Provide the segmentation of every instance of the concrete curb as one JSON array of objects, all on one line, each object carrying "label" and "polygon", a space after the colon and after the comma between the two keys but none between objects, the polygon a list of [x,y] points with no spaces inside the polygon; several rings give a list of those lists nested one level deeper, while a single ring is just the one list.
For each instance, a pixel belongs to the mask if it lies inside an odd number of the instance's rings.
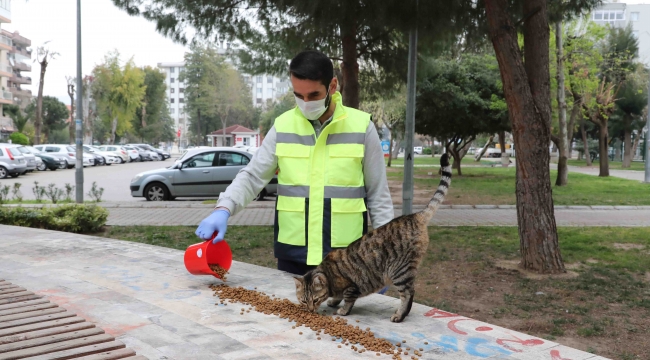
[{"label": "concrete curb", "polygon": [[[137,203],[98,203],[97,205],[106,208],[134,208],[157,209],[166,208],[170,209],[189,208],[210,209],[214,207],[214,204],[204,204],[168,202],[159,203],[157,202]],[[650,206],[622,206],[600,205],[591,205],[587,206],[581,205],[557,205],[553,207],[556,210],[608,211],[621,210],[650,210]],[[441,205],[439,209],[468,210],[515,210],[517,205]],[[6,204],[1,207],[13,207],[36,208],[54,207],[66,204]],[[246,209],[270,209],[274,208],[274,203],[268,201],[267,205],[250,204]],[[426,207],[421,205],[417,205],[412,208],[417,211],[422,210]],[[399,211],[404,207],[397,205],[393,207]]]}]

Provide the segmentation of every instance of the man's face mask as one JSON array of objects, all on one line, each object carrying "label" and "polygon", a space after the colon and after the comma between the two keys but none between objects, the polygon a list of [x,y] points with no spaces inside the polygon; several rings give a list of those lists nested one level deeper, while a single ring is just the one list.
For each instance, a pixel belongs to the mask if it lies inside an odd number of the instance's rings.
[{"label": "man's face mask", "polygon": [[295,97],[296,102],[302,113],[308,120],[316,120],[320,118],[327,110],[329,106],[331,98],[329,95],[329,86],[326,95],[324,99],[305,102],[305,101],[297,97]]}]

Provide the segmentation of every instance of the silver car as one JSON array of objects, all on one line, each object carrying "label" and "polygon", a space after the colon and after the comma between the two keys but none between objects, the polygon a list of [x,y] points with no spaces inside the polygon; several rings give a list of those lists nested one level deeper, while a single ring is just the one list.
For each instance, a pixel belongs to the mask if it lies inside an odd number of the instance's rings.
[{"label": "silver car", "polygon": [[25,158],[22,154],[17,148],[16,144],[8,144],[4,145],[0,145],[0,179],[4,179],[8,176],[17,177],[27,171],[27,167]]},{"label": "silver car", "polygon": [[37,169],[37,164],[36,157],[27,150],[24,146],[19,144],[5,143],[0,143],[0,147],[9,147],[17,149],[24,157],[26,165],[26,172],[32,172]]},{"label": "silver car", "polygon": [[[221,147],[217,148],[205,148],[188,150],[174,165],[167,168],[149,171],[138,174],[133,178],[130,185],[131,195],[135,197],[144,197],[149,201],[161,201],[172,200],[178,197],[216,197],[227,188],[234,179],[238,172],[248,164],[254,155],[249,153],[229,147]],[[277,178],[274,178],[255,199],[260,201],[267,195],[275,194],[277,190]]]}]

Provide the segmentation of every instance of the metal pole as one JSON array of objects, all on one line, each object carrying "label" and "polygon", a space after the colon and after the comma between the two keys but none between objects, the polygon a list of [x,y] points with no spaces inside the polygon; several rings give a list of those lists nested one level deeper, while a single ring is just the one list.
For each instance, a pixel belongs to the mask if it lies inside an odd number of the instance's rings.
[{"label": "metal pole", "polygon": [[646,123],[647,130],[645,134],[645,179],[644,183],[650,183],[650,83],[649,81],[648,94],[648,112],[647,125]]},{"label": "metal pole", "polygon": [[77,93],[76,122],[75,126],[76,130],[76,137],[75,141],[76,147],[76,160],[75,177],[76,203],[83,204],[83,184],[84,180],[83,171],[83,102],[83,94],[81,52],[81,0],[77,0]]},{"label": "metal pole", "polygon": [[[414,175],[413,172],[413,149],[414,135],[416,83],[417,47],[417,19],[414,26],[410,31],[409,42],[408,75],[407,73],[407,102],[405,128],[405,135],[406,145],[404,153],[404,169],[403,192],[403,206],[402,215],[412,214],[413,188]],[[417,14],[417,0],[415,2]]]}]

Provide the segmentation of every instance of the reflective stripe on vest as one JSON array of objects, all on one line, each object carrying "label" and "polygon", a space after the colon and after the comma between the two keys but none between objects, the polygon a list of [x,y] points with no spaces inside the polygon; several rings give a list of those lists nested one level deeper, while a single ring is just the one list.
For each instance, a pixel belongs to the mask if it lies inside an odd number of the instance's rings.
[{"label": "reflective stripe on vest", "polygon": [[302,114],[298,108],[288,111],[276,119],[274,126],[276,130],[276,155],[278,159],[278,195],[276,205],[275,234],[275,254],[278,258],[317,266],[332,248],[346,247],[365,233],[367,225],[366,193],[363,175],[363,163],[365,134],[370,122],[370,115],[358,110],[344,107],[338,92],[331,97],[336,106],[332,120],[316,139],[313,126]]}]

